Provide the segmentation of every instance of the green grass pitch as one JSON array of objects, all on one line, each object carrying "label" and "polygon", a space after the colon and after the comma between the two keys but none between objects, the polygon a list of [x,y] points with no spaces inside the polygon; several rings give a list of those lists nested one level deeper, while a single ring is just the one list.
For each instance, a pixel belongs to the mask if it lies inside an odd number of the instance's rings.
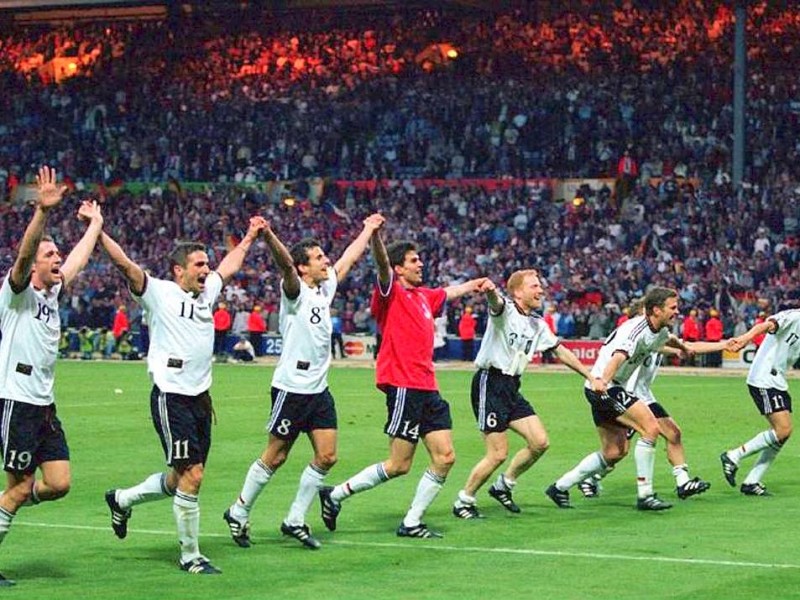
[{"label": "green grass pitch", "polygon": [[[514,496],[524,511],[518,516],[506,512],[481,489],[478,501],[487,519],[461,522],[451,515],[452,501],[483,449],[469,406],[470,371],[443,370],[439,374],[440,389],[452,406],[457,462],[444,488],[426,516],[427,523],[445,533],[443,540],[404,540],[393,535],[428,459],[421,448],[411,474],[347,501],[335,535],[324,530],[316,501],[307,520],[324,547],[310,552],[277,531],[295,492],[299,474],[312,455],[307,439],[299,439],[289,460],[265,489],[252,515],[252,549],[234,546],[220,515],[236,496],[248,467],[264,448],[271,367],[215,365],[214,402],[218,420],[201,497],[201,549],[224,573],[219,577],[194,577],[177,570],[178,547],[170,501],[136,507],[124,542],[114,538],[103,496],[105,489],[130,486],[163,467],[163,456],[149,418],[149,380],[144,363],[86,363],[67,361],[57,365],[57,402],[72,451],[73,488],[65,500],[21,510],[0,550],[0,571],[19,584],[0,593],[11,597],[184,599],[189,598],[560,598],[800,598],[800,490],[797,441],[790,441],[766,477],[772,498],[747,498],[725,484],[718,461],[720,451],[751,438],[767,426],[750,401],[743,378],[661,374],[654,387],[657,396],[682,426],[691,472],[713,482],[707,494],[681,502],[676,498],[671,471],[659,441],[655,484],[661,496],[675,503],[673,510],[654,514],[634,511],[635,481],[632,457],[628,457],[604,483],[603,496],[590,501],[573,492],[574,511],[558,510],[542,493],[549,483],[598,445],[578,376],[539,369],[525,374],[522,389],[543,419],[550,433],[551,449],[520,481]],[[327,479],[332,484],[385,457],[388,443],[381,430],[386,416],[383,396],[373,387],[373,370],[336,367],[331,370],[330,383],[339,412],[339,462]],[[520,439],[512,435],[511,453],[520,447]],[[749,458],[740,471],[740,480],[753,462]]]}]

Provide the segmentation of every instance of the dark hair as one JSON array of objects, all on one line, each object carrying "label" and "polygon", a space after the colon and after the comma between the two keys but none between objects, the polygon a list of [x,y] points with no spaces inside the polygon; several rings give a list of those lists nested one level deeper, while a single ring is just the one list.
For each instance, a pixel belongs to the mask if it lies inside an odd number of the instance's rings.
[{"label": "dark hair", "polygon": [[179,266],[183,268],[187,267],[188,256],[193,253],[199,251],[206,252],[206,245],[196,242],[179,242],[172,251],[169,256],[169,266],[170,272],[173,272],[175,266]]},{"label": "dark hair", "polygon": [[300,265],[307,265],[309,260],[309,251],[316,247],[321,247],[319,240],[312,238],[304,238],[291,247],[290,252],[291,257],[296,267]]},{"label": "dark hair", "polygon": [[678,293],[675,289],[663,287],[654,287],[648,291],[644,298],[645,314],[651,315],[655,307],[663,308],[666,302],[669,298],[678,297]]},{"label": "dark hair", "polygon": [[387,247],[387,253],[389,260],[390,267],[400,266],[404,265],[406,253],[413,251],[417,251],[417,247],[415,243],[407,240],[403,240],[394,242]]}]

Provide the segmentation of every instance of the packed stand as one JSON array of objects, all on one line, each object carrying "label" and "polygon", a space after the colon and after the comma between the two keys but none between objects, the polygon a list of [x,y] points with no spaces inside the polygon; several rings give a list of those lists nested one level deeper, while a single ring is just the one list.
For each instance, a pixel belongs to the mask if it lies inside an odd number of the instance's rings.
[{"label": "packed stand", "polygon": [[[685,308],[697,308],[704,323],[713,309],[721,314],[727,336],[765,314],[798,303],[798,113],[792,65],[800,58],[800,10],[754,2],[748,19],[750,171],[740,191],[730,186],[732,14],[723,2],[682,0],[672,7],[653,2],[584,2],[555,3],[493,19],[440,11],[408,12],[392,16],[289,13],[276,19],[129,23],[15,31],[0,43],[0,73],[6,93],[0,100],[0,190],[31,178],[36,164],[52,164],[73,184],[144,182],[160,193],[109,195],[105,209],[112,232],[140,263],[163,275],[163,258],[175,239],[198,239],[212,246],[212,264],[241,229],[244,216],[261,210],[288,239],[314,234],[335,258],[362,216],[378,209],[389,218],[387,238],[409,237],[422,243],[429,281],[441,283],[487,274],[501,282],[513,270],[534,263],[547,279],[553,323],[562,337],[604,338],[632,299],[654,284],[679,287]],[[128,305],[132,328],[142,319],[114,272],[103,262],[92,265],[64,303],[64,320],[77,330],[110,328],[119,306]],[[321,175],[347,180],[397,178],[397,185],[366,191],[328,185],[323,204],[274,205],[263,192],[246,187],[210,186],[206,193],[180,191],[179,180],[242,183]],[[277,330],[277,275],[263,246],[248,259],[248,269],[227,291],[234,333],[246,335],[249,315],[260,305],[267,331]],[[551,190],[514,185],[491,191],[477,185],[428,187],[399,182],[410,177],[565,177],[578,175],[617,178],[618,192],[582,190],[582,203],[556,202]],[[349,281],[338,307],[345,333],[371,331],[367,302],[372,279],[370,268],[362,265]],[[0,266],[5,273],[28,209],[1,204]],[[55,86],[41,80],[35,65],[57,56],[76,56],[81,73]],[[430,43],[445,40],[460,52],[450,63]],[[450,306],[447,329],[456,335],[464,306]],[[63,244],[76,238],[77,228],[67,227],[57,234]],[[485,322],[485,306],[472,305],[480,330]],[[349,216],[323,213],[323,206],[337,206]]]}]

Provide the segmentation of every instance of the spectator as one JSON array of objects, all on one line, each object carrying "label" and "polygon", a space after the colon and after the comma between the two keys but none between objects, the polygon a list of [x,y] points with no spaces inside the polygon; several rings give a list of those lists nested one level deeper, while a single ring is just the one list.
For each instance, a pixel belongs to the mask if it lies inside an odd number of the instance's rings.
[{"label": "spectator", "polygon": [[255,350],[251,342],[246,337],[240,337],[233,346],[232,351],[232,357],[235,361],[248,362],[252,362],[255,357]]},{"label": "spectator", "polygon": [[92,360],[94,357],[95,338],[96,332],[95,332],[87,327],[82,327],[78,334],[80,351],[82,360]]},{"label": "spectator", "polygon": [[[697,309],[692,308],[684,319],[682,324],[680,337],[685,341],[690,342],[696,342],[701,340],[702,336],[700,323]],[[690,356],[685,360],[685,364],[692,366],[695,365],[695,356]]]},{"label": "spectator", "polygon": [[214,327],[214,353],[218,360],[224,360],[226,355],[225,344],[227,336],[230,332],[232,327],[232,318],[228,309],[228,305],[224,302],[220,302],[216,310],[213,315]]},{"label": "spectator", "polygon": [[609,330],[610,318],[605,311],[605,309],[598,305],[592,304],[590,307],[590,312],[588,320],[589,328],[588,335],[590,339],[605,339],[610,332]]},{"label": "spectator", "polygon": [[[705,327],[705,339],[709,342],[717,342],[723,339],[723,324],[719,317],[719,312],[715,309],[710,309],[709,314],[709,318],[706,322]],[[711,367],[722,367],[722,352],[718,351],[706,354],[706,366]]]},{"label": "spectator", "polygon": [[471,306],[467,306],[464,310],[458,324],[458,331],[462,346],[462,361],[472,361],[474,358],[474,342],[476,335],[477,322],[473,314],[473,310]]},{"label": "spectator", "polygon": [[340,358],[345,359],[346,355],[344,345],[342,329],[343,325],[343,320],[336,308],[331,308],[330,310],[332,331],[331,332],[331,352],[332,358],[336,358],[336,349],[338,346]]},{"label": "spectator", "polygon": [[263,337],[266,331],[266,325],[262,315],[262,307],[259,305],[255,305],[247,320],[247,329],[250,341],[255,350],[255,354],[258,358],[264,354]]},{"label": "spectator", "polygon": [[112,332],[114,339],[117,343],[123,333],[130,331],[130,323],[127,314],[127,309],[125,305],[120,305],[116,313],[115,314],[112,328]]}]

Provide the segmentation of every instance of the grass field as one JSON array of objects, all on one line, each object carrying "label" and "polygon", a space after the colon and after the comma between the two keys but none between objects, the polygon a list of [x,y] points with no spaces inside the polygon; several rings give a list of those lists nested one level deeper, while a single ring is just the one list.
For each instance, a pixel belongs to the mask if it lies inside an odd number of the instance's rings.
[{"label": "grass field", "polygon": [[[682,426],[691,471],[713,482],[709,493],[686,501],[676,500],[671,472],[660,442],[656,467],[656,490],[677,506],[661,514],[634,511],[635,487],[632,456],[625,460],[606,481],[602,498],[587,501],[573,491],[574,511],[559,510],[542,494],[546,486],[598,445],[577,375],[542,371],[525,374],[523,391],[549,427],[551,451],[520,480],[515,496],[524,513],[508,514],[481,490],[479,498],[486,520],[461,522],[450,515],[451,503],[483,448],[467,401],[471,372],[446,370],[438,374],[442,393],[451,403],[458,460],[443,491],[426,516],[426,522],[445,533],[443,540],[404,540],[393,535],[427,461],[422,450],[411,474],[346,502],[335,535],[324,530],[315,502],[308,522],[325,546],[318,553],[306,550],[293,540],[281,538],[278,528],[295,492],[298,476],[311,455],[307,440],[299,440],[290,459],[265,489],[252,515],[254,547],[244,550],[232,544],[220,515],[237,495],[249,464],[263,449],[271,367],[216,365],[213,394],[218,422],[201,498],[201,549],[224,573],[219,577],[192,577],[177,570],[178,548],[170,501],[135,507],[127,540],[114,538],[102,494],[110,487],[128,487],[163,467],[163,457],[149,418],[149,384],[144,363],[62,363],[58,366],[57,399],[72,451],[73,490],[64,500],[21,510],[0,551],[0,571],[19,584],[0,593],[22,598],[365,598],[781,598],[800,597],[800,577],[798,444],[791,441],[766,477],[772,498],[746,498],[723,481],[717,456],[723,449],[745,441],[766,426],[754,409],[742,377],[660,375],[654,392]],[[339,408],[340,461],[328,479],[333,484],[386,456],[384,398],[374,389],[372,369],[334,368],[329,381]],[[745,462],[740,479],[753,462]],[[512,452],[521,444],[514,438]]]}]

